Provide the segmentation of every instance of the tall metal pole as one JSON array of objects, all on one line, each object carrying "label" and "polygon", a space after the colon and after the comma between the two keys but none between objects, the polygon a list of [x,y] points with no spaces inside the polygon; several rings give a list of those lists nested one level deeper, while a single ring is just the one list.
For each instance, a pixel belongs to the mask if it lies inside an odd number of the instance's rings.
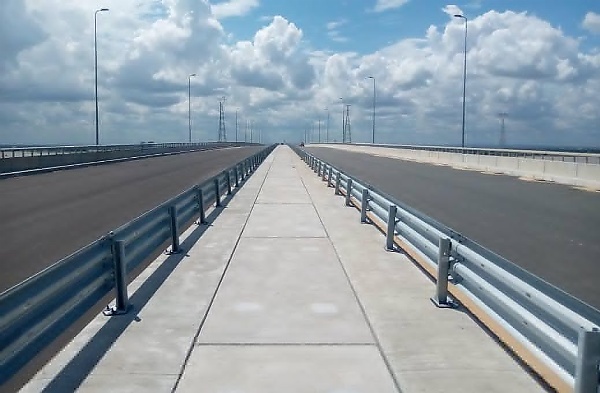
[{"label": "tall metal pole", "polygon": [[327,113],[326,131],[326,143],[329,143],[329,136],[328,138],[329,126],[330,114],[328,108],[325,108],[325,110]]},{"label": "tall metal pole", "polygon": [[238,111],[236,108],[235,117],[235,141],[238,142]]},{"label": "tall metal pole", "polygon": [[468,19],[463,15],[458,14],[453,16],[458,18],[465,19],[465,24],[464,47],[464,55],[463,78],[463,91],[462,114],[462,144],[461,146],[464,150],[465,144],[465,123],[466,101],[466,87],[467,65],[467,45],[468,23]]},{"label": "tall metal pole", "polygon": [[191,114],[191,77],[196,76],[196,74],[195,73],[188,75],[188,117],[189,133],[188,142],[191,143],[192,141],[192,135]]},{"label": "tall metal pole", "polygon": [[94,16],[94,49],[95,71],[95,141],[96,145],[99,145],[99,127],[98,94],[98,74],[97,70],[98,66],[97,53],[97,16],[98,12],[110,11],[108,8],[103,8],[95,11]]},{"label": "tall metal pole", "polygon": [[373,81],[373,105],[372,126],[372,142],[374,145],[375,141],[375,123],[376,103],[376,84],[375,77],[371,76],[367,78],[374,80]]},{"label": "tall metal pole", "polygon": [[345,130],[344,113],[344,105],[343,98],[341,97],[338,99],[341,101],[342,107],[342,143],[346,142],[345,141]]},{"label": "tall metal pole", "polygon": [[321,143],[321,119],[319,115],[318,122],[318,143]]}]

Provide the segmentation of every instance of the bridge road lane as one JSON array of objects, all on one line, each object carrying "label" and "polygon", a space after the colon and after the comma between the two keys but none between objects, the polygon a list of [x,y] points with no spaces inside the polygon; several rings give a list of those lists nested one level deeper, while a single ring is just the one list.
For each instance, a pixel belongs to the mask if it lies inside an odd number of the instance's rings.
[{"label": "bridge road lane", "polygon": [[46,267],[188,188],[213,176],[235,163],[259,151],[261,147],[249,147],[221,149],[144,159],[0,180],[0,241],[1,245],[0,268],[0,293]]},{"label": "bridge road lane", "polygon": [[447,167],[374,156],[329,148],[306,147],[309,152],[437,220],[600,310],[600,193],[585,191],[562,185],[525,181],[509,176],[485,174],[473,171],[459,170]]}]

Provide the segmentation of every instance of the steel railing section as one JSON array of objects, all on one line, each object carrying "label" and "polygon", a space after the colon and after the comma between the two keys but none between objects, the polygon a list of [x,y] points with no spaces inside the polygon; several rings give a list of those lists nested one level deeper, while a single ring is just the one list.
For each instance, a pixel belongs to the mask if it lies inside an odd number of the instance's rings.
[{"label": "steel railing section", "polygon": [[443,153],[453,153],[490,156],[511,157],[518,157],[554,161],[593,164],[600,164],[600,154],[596,152],[558,151],[506,149],[500,148],[495,149],[489,148],[474,148],[464,147],[466,148],[447,146],[433,146],[386,144],[358,143],[346,144],[348,143],[334,143],[328,142],[327,144],[341,145],[345,144],[355,146],[366,146],[381,147],[419,151],[429,151]]},{"label": "steel railing section", "polygon": [[0,148],[0,159],[58,155],[86,153],[95,153],[121,151],[125,151],[149,153],[156,150],[173,149],[193,149],[205,147],[221,146],[240,146],[259,145],[254,143],[234,142],[201,142],[199,143],[153,143],[131,144],[95,145],[59,146],[42,146],[20,147],[6,147]]},{"label": "steel railing section", "polygon": [[273,145],[236,164],[210,179],[185,191],[108,234],[17,285],[0,294],[0,385],[8,380],[40,351],[110,292],[115,290],[116,304],[112,310],[107,309],[106,315],[126,313],[129,308],[127,293],[127,276],[139,267],[143,261],[170,241],[170,253],[180,252],[179,237],[185,227],[198,217],[198,223],[205,223],[205,212],[212,203],[220,206],[223,195],[231,194],[234,187],[238,187],[274,149]]},{"label": "steel railing section", "polygon": [[468,309],[546,381],[559,391],[574,391],[578,393],[597,393],[600,388],[600,312],[590,306],[429,217],[377,190],[367,183],[347,174],[301,149],[294,148],[297,154],[330,186],[335,188],[335,195],[344,195],[347,205],[361,209],[361,221],[373,223],[386,234],[386,248],[401,247],[426,271],[436,280],[436,291],[432,300],[440,307],[450,307],[459,303]]}]

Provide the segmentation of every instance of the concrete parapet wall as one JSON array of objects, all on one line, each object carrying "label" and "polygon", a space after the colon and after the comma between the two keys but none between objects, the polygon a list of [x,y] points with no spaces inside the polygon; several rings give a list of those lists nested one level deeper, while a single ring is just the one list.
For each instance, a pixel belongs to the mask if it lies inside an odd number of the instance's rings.
[{"label": "concrete parapet wall", "polygon": [[572,162],[554,161],[529,158],[485,155],[467,154],[422,150],[416,150],[375,146],[362,146],[321,144],[314,146],[319,146],[372,154],[394,158],[415,160],[421,162],[451,165],[458,168],[493,172],[571,185],[600,190],[600,165],[580,162]]}]

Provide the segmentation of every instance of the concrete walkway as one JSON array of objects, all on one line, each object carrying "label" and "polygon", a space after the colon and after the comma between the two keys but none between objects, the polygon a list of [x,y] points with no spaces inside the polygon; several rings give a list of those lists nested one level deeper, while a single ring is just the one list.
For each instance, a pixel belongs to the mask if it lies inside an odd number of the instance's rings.
[{"label": "concrete walkway", "polygon": [[347,207],[288,147],[279,146],[223,209],[214,212],[218,217],[207,227],[192,226],[181,239],[187,254],[160,257],[129,286],[134,310],[126,316],[108,318],[99,316],[23,388],[22,392],[141,392],[209,392],[213,393],[304,392],[533,392],[544,389],[465,313],[457,310],[435,308],[429,300],[435,285],[402,254],[384,251],[384,238],[373,226],[360,224],[358,211]]}]

